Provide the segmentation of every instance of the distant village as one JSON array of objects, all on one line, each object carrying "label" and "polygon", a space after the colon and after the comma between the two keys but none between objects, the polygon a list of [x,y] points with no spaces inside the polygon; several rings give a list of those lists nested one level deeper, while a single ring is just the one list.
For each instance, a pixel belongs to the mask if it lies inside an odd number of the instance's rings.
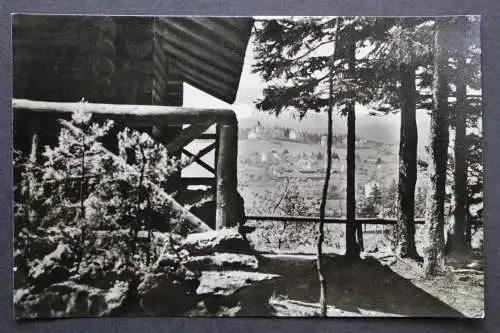
[{"label": "distant village", "polygon": [[[240,148],[240,154],[238,171],[239,186],[246,189],[250,193],[259,190],[264,183],[268,188],[272,184],[279,184],[285,179],[290,180],[295,184],[304,184],[301,194],[317,196],[321,190],[326,168],[326,151],[327,135],[323,133],[303,131],[282,126],[268,126],[258,123],[239,130]],[[393,178],[388,175],[396,175],[398,171],[397,146],[376,142],[356,137],[356,150],[355,154],[356,168],[356,195],[359,200],[366,200],[375,193],[386,195]],[[346,168],[346,150],[347,136],[343,134],[333,135],[333,144],[331,174],[333,187],[328,196],[330,208],[341,213],[344,201]],[[366,208],[360,204],[359,209]]]},{"label": "distant village", "polygon": [[[327,141],[327,137],[326,133],[313,133],[305,131],[296,130],[285,127],[274,126],[272,127],[263,126],[259,121],[255,126],[247,128],[239,128],[239,139],[242,140],[247,139],[270,140],[284,140],[298,142],[308,144],[315,144],[326,145]],[[356,149],[367,149],[380,147],[382,144],[364,139],[356,138]],[[346,148],[347,137],[344,133],[343,135],[334,135],[332,138],[333,146],[339,148]]]}]

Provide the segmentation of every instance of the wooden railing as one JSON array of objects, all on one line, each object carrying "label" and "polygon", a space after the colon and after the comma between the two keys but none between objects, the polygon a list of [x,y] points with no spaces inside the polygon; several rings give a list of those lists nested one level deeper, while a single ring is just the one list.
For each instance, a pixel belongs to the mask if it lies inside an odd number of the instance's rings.
[{"label": "wooden railing", "polygon": [[[320,217],[304,216],[284,216],[262,215],[247,215],[246,218],[247,221],[275,221],[295,223],[315,223],[320,221]],[[397,220],[392,218],[356,218],[356,222],[360,224],[381,225],[393,225],[397,223]],[[348,219],[344,218],[336,218],[326,217],[324,220],[326,224],[346,224]],[[415,218],[415,224],[425,224],[425,218]]]},{"label": "wooden railing", "polygon": [[[183,151],[197,163],[214,174],[215,178],[189,178],[181,179],[182,185],[212,185],[215,189],[216,210],[215,214],[216,228],[232,227],[242,222],[237,199],[237,144],[238,126],[235,114],[232,110],[218,109],[207,109],[151,105],[134,105],[100,104],[83,102],[69,103],[36,101],[19,99],[13,99],[12,106],[16,116],[23,121],[35,118],[39,121],[55,121],[59,119],[70,119],[72,113],[80,111],[91,112],[94,120],[99,121],[110,119],[119,127],[128,127],[137,129],[154,128],[171,125],[191,125],[180,131],[176,138],[164,143],[169,153]],[[197,138],[215,139],[215,143],[194,155],[183,148]],[[170,202],[188,218],[196,226],[198,231],[212,230],[202,221],[195,217],[171,198]],[[202,162],[200,157],[215,149],[215,167],[209,166]],[[203,134],[206,130],[215,124],[217,128],[217,134]],[[162,136],[156,138],[161,141]]]},{"label": "wooden railing", "polygon": [[[300,223],[316,223],[320,221],[320,218],[316,216],[288,216],[278,215],[280,216],[272,215],[246,215],[245,218],[246,221],[275,221],[279,222]],[[394,225],[398,222],[396,218],[382,218],[378,217],[372,218],[365,218],[357,217],[355,221],[363,225]],[[344,217],[338,218],[329,217],[325,217],[324,222],[327,224],[346,224],[348,220]],[[415,218],[413,222],[417,225],[425,225],[425,218]],[[470,224],[472,226],[481,226],[484,224],[480,221],[471,221]]]}]

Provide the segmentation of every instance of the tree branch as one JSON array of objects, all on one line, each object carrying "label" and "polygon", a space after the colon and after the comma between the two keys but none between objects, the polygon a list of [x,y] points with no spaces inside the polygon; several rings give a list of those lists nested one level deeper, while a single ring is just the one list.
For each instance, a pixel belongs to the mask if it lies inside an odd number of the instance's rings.
[{"label": "tree branch", "polygon": [[289,59],[285,58],[285,60],[293,62],[300,60],[307,56],[320,47],[329,43],[330,43],[334,42],[332,40],[328,40],[324,42],[318,44],[312,48],[308,49],[308,51],[300,56],[297,56],[299,57]]}]

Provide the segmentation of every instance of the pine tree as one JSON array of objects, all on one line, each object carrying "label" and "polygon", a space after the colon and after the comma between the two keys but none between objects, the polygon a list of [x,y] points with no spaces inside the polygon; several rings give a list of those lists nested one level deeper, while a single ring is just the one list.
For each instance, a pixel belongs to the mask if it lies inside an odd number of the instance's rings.
[{"label": "pine tree", "polygon": [[454,255],[459,255],[465,253],[468,249],[466,232],[468,212],[467,201],[467,181],[468,146],[466,129],[467,127],[467,115],[474,109],[470,103],[474,101],[468,101],[467,90],[468,84],[476,88],[478,87],[477,77],[480,70],[479,62],[475,51],[479,48],[477,36],[473,36],[474,29],[478,30],[476,18],[463,16],[455,19],[454,24],[456,35],[453,39],[457,41],[451,51],[453,53],[454,65],[450,68],[455,88],[455,94],[456,100],[453,106],[454,114],[451,120],[451,129],[454,129],[453,147],[454,151],[453,178],[454,217],[448,233],[446,248],[447,254]]},{"label": "pine tree", "polygon": [[[350,86],[347,91],[347,95],[348,99],[345,105],[345,112],[347,115],[347,182],[346,205],[346,256],[355,258],[359,256],[359,252],[364,250],[362,230],[361,224],[356,221],[356,207],[355,184],[355,143],[356,139],[355,130],[355,110],[354,87]],[[347,74],[346,76],[351,80],[351,84],[354,84],[356,72],[356,51],[355,28],[353,24],[346,25],[346,36],[344,44],[346,54]]]},{"label": "pine tree", "polygon": [[385,192],[386,193],[383,201],[384,215],[385,217],[389,217],[394,218],[397,216],[397,211],[398,189],[398,184],[396,180],[397,179],[393,179]]},{"label": "pine tree", "polygon": [[[373,28],[375,20],[362,18],[307,18],[272,20],[261,21],[257,28],[256,63],[253,71],[258,72],[269,85],[264,91],[264,98],[256,103],[260,109],[278,115],[284,110],[295,112],[300,120],[309,112],[319,112],[335,108],[348,118],[348,171],[347,212],[346,255],[350,257],[358,257],[362,246],[361,227],[355,219],[354,163],[355,121],[355,101],[366,103],[370,94],[364,89],[361,81],[367,79],[361,75],[364,71],[358,71],[358,61],[355,56],[356,44],[361,43],[367,34],[376,32]],[[331,149],[332,134],[330,130],[329,138],[328,153]],[[335,52],[335,60],[331,66],[333,49]],[[358,240],[356,240],[356,231],[358,231]],[[329,156],[328,163],[332,162]]]},{"label": "pine tree", "polygon": [[431,159],[428,168],[429,177],[431,186],[428,195],[427,200],[426,219],[428,243],[425,250],[424,263],[424,269],[427,275],[435,275],[444,269],[444,241],[445,191],[449,136],[449,126],[448,122],[449,114],[448,99],[449,91],[447,71],[448,57],[448,47],[446,42],[449,38],[446,35],[448,20],[443,18],[436,20],[434,43],[433,80],[433,108],[431,116],[431,143],[429,148]]},{"label": "pine tree", "polygon": [[[417,148],[418,136],[416,120],[416,112],[417,106],[425,105],[426,98],[419,95],[419,90],[426,86],[428,81],[419,76],[420,84],[417,88],[417,67],[425,76],[426,72],[421,70],[428,67],[431,52],[431,48],[427,41],[429,36],[429,20],[424,18],[398,18],[392,27],[388,27],[388,35],[385,39],[376,41],[374,50],[375,62],[381,64],[376,72],[379,87],[371,107],[386,113],[400,110],[399,170],[399,178],[397,206],[397,224],[395,228],[396,252],[401,257],[422,260],[417,252],[415,244],[415,225],[414,221],[415,209],[415,188],[417,177]],[[391,72],[396,72],[395,77]]]},{"label": "pine tree", "polygon": [[380,207],[382,204],[382,198],[383,196],[382,191],[379,185],[375,183],[373,186],[373,187],[370,194],[369,199],[373,204],[376,207]]},{"label": "pine tree", "polygon": [[[329,59],[327,50],[333,48],[335,18],[298,18],[296,19],[268,20],[260,23],[257,27],[256,63],[254,69],[270,84],[264,91],[264,98],[256,104],[260,109],[278,115],[284,110],[295,112],[300,120],[308,112],[319,112],[325,109],[329,102],[328,95]],[[347,144],[348,149],[347,168],[348,172],[346,206],[347,217],[346,248],[346,256],[357,257],[362,247],[361,225],[356,222],[356,213],[354,177],[355,163],[354,145],[355,139],[355,103],[369,104],[382,88],[373,84],[378,75],[378,65],[373,63],[370,55],[356,58],[356,50],[360,47],[371,48],[387,37],[389,28],[394,25],[394,19],[388,18],[344,17],[339,19],[339,40],[336,50],[337,55],[333,71],[333,95],[336,109],[347,118],[348,127]],[[386,77],[390,77],[391,71],[385,71]]]}]

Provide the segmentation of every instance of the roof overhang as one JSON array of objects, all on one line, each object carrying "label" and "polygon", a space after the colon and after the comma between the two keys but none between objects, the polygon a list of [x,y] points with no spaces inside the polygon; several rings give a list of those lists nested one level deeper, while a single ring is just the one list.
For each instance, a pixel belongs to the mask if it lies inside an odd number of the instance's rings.
[{"label": "roof overhang", "polygon": [[248,42],[250,37],[253,22],[253,18],[237,17],[232,18],[226,17],[165,17],[156,19],[154,30],[156,40],[171,59],[171,65],[181,76],[185,82],[228,103],[233,103],[236,97]]}]

